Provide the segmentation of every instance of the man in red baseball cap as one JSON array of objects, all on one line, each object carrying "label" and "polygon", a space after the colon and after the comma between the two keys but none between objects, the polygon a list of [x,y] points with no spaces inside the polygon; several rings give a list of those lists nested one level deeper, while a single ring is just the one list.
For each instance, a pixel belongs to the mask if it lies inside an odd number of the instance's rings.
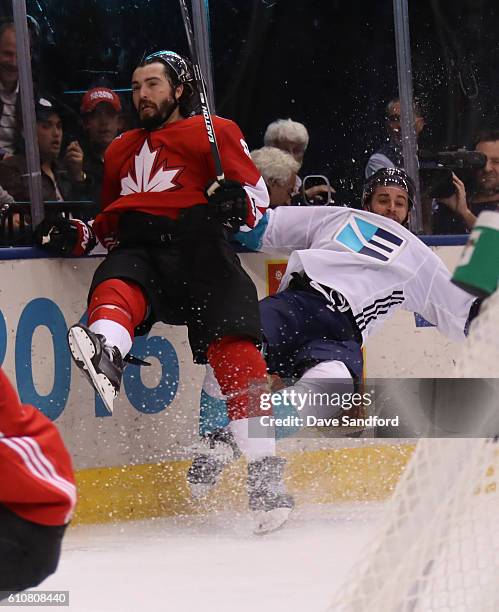
[{"label": "man in red baseball cap", "polygon": [[120,98],[114,91],[105,87],[96,87],[87,91],[84,95],[81,102],[80,111],[86,136],[83,146],[85,157],[84,171],[92,185],[93,200],[100,206],[100,195],[103,173],[103,162],[105,150],[122,129],[121,113],[122,109]]},{"label": "man in red baseball cap", "polygon": [[88,90],[83,96],[80,110],[82,115],[86,115],[93,112],[99,104],[104,103],[108,104],[115,110],[116,114],[121,112],[121,103],[118,95],[110,89],[105,87],[98,87]]}]

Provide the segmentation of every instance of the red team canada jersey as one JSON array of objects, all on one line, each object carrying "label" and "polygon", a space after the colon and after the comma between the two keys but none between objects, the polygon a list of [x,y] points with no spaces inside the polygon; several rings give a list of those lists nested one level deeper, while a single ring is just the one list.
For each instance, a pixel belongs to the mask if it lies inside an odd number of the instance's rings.
[{"label": "red team canada jersey", "polygon": [[[131,210],[177,218],[182,209],[207,202],[204,190],[215,178],[215,170],[203,117],[199,115],[170,123],[160,129],[153,131],[137,129],[126,132],[114,140],[105,153],[102,195],[102,211],[96,218],[93,228],[102,243],[106,246],[113,241],[119,213]],[[268,206],[268,195],[263,179],[251,159],[241,131],[235,123],[229,120],[214,116],[213,121],[223,167],[226,178],[242,183],[248,195],[248,227],[254,227]]]},{"label": "red team canada jersey", "polygon": [[55,526],[64,525],[71,519],[76,503],[76,490],[71,461],[57,428],[44,414],[32,406],[21,404],[16,393],[4,373],[0,370],[0,503],[24,519],[44,525]]}]

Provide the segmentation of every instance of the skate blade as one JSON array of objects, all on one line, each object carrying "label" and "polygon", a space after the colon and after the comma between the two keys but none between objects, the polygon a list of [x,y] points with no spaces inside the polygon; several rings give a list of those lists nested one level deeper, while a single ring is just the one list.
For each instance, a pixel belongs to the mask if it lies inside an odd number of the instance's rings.
[{"label": "skate blade", "polygon": [[255,525],[253,533],[257,535],[262,535],[273,532],[283,527],[287,521],[291,512],[292,508],[277,508],[270,511],[265,511],[255,512],[254,517]]},{"label": "skate blade", "polygon": [[[105,375],[96,372],[91,360],[95,353],[94,345],[83,328],[78,326],[73,326],[68,332],[68,343],[73,358],[79,367],[84,370],[84,374],[88,376],[97,391],[109,413],[113,415],[113,402],[116,396],[115,391]],[[87,357],[83,348],[87,349],[89,356]]]}]

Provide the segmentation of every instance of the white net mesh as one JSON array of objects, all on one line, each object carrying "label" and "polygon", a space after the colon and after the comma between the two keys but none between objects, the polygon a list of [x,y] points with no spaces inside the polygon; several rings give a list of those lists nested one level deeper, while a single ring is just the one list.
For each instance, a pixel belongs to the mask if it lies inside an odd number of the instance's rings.
[{"label": "white net mesh", "polygon": [[[494,439],[423,439],[418,442],[413,456],[388,504],[380,532],[364,553],[330,608],[333,612],[462,612],[499,611],[499,445]],[[499,292],[489,299],[470,331],[470,336],[465,344],[459,370],[462,377],[499,377]]]}]

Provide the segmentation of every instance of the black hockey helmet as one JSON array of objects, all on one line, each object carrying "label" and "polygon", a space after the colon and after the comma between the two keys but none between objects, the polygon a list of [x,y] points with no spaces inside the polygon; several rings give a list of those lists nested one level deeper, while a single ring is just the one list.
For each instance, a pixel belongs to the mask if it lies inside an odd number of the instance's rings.
[{"label": "black hockey helmet", "polygon": [[178,83],[183,84],[194,81],[193,71],[190,62],[175,52],[167,50],[160,50],[146,56],[141,64],[146,65],[156,61],[160,61],[167,65],[172,70],[176,76]]},{"label": "black hockey helmet", "polygon": [[416,189],[413,181],[409,175],[402,168],[381,168],[369,177],[364,184],[361,202],[363,208],[368,207],[371,198],[375,190],[379,186],[396,186],[405,190],[408,195],[409,210],[414,206],[416,198]]},{"label": "black hockey helmet", "polygon": [[179,100],[179,108],[182,116],[187,117],[197,112],[199,104],[199,99],[197,90],[194,81],[194,76],[192,67],[189,61],[175,52],[167,50],[161,50],[150,54],[145,57],[140,64],[141,67],[158,61],[164,64],[174,87],[180,85],[184,85],[184,90]]}]

